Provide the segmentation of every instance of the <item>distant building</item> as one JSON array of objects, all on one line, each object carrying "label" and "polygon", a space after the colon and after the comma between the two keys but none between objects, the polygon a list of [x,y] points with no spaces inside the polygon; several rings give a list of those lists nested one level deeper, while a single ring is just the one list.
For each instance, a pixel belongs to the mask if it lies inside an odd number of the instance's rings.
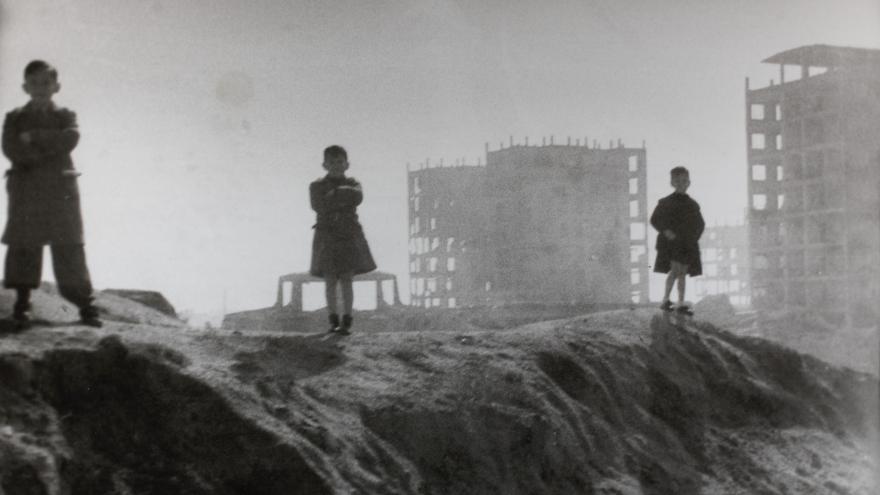
[{"label": "distant building", "polygon": [[[799,307],[819,310],[835,321],[860,324],[876,323],[880,258],[880,138],[880,50],[813,45],[781,52],[763,61],[780,66],[780,83],[759,89],[746,88],[751,260],[753,306],[760,308]],[[796,80],[786,80],[788,66],[797,66]]]},{"label": "distant building", "polygon": [[742,307],[750,306],[750,293],[749,274],[750,270],[749,257],[748,231],[744,224],[739,225],[707,227],[700,241],[703,275],[693,279],[694,289],[694,294],[699,298],[711,295],[724,294],[728,295],[732,304]]},{"label": "distant building", "polygon": [[484,290],[479,278],[474,276],[480,265],[478,244],[482,241],[486,226],[485,202],[484,198],[485,166],[463,166],[425,168],[409,171],[409,253],[410,297],[411,305],[426,307],[452,307],[463,304],[472,304],[483,296]]},{"label": "distant building", "polygon": [[539,146],[513,145],[490,152],[487,146],[486,165],[424,166],[409,172],[410,264],[410,304],[426,307],[443,307],[520,302],[561,303],[607,303],[646,302],[648,293],[647,228],[645,183],[646,179],[646,149],[622,147],[622,143],[608,149],[576,144],[557,145],[552,143]]}]

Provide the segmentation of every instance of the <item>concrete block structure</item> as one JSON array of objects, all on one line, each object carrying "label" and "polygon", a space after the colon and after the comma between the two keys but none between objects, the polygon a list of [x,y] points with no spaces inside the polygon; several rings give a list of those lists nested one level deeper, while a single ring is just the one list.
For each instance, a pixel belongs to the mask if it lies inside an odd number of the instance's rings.
[{"label": "concrete block structure", "polygon": [[558,145],[551,142],[536,146],[510,144],[493,151],[486,147],[486,164],[474,166],[428,167],[409,171],[411,304],[424,307],[518,303],[573,304],[619,304],[648,301],[646,149],[625,147],[620,143],[605,150],[577,142]]},{"label": "concrete block structure", "polygon": [[700,240],[703,275],[692,279],[695,294],[698,299],[710,295],[727,294],[733,305],[740,307],[749,307],[751,292],[749,278],[750,273],[748,231],[745,224],[733,225],[711,226],[706,228]]},{"label": "concrete block structure", "polygon": [[445,168],[442,163],[435,167],[426,167],[408,172],[410,304],[423,307],[455,307],[463,303],[471,304],[481,300],[484,290],[475,274],[481,262],[479,246],[484,240],[486,221],[484,196],[485,167],[461,164]]},{"label": "concrete block structure", "polygon": [[[751,252],[752,303],[758,309],[781,308],[806,308],[822,311],[830,320],[850,324],[872,324],[877,320],[878,272],[880,265],[880,144],[880,50],[814,45],[788,50],[769,57],[764,62],[780,66],[780,82],[753,90],[746,79],[749,213],[748,217]],[[786,70],[795,67],[794,77]]]}]

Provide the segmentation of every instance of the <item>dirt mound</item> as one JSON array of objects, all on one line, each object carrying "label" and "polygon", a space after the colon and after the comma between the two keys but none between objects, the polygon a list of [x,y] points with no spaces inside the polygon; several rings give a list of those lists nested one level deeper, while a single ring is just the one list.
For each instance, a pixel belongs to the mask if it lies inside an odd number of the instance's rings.
[{"label": "dirt mound", "polygon": [[880,330],[876,325],[865,327],[842,327],[826,321],[821,314],[810,311],[783,310],[764,314],[749,313],[737,315],[729,324],[731,331],[739,335],[762,338],[780,343],[797,351],[811,355],[835,365],[873,374],[880,375]]},{"label": "dirt mound", "polygon": [[[129,297],[124,297],[109,291],[95,292],[95,304],[99,310],[101,319],[121,323],[144,324],[162,327],[182,327],[186,325],[174,316]],[[61,297],[55,285],[45,281],[38,290],[32,291],[32,317],[37,325],[57,327],[75,326],[79,319],[78,308],[74,305]],[[0,315],[11,315],[16,293],[11,290],[0,290]],[[0,334],[12,330],[6,325],[0,325]],[[163,300],[166,299],[159,293],[153,293]]]},{"label": "dirt mound", "polygon": [[378,494],[657,493],[875,493],[878,378],[835,367],[761,339],[738,337],[706,324],[685,324],[648,310],[623,310],[530,324],[502,331],[465,328],[429,331],[369,331],[342,338],[316,334],[168,330],[147,325],[111,324],[100,330],[41,328],[0,339],[0,485],[6,493],[374,493]]}]

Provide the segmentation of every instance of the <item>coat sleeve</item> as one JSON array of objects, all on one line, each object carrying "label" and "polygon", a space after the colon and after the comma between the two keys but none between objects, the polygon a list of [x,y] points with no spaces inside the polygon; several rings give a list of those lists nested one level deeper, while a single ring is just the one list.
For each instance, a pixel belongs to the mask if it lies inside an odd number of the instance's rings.
[{"label": "coat sleeve", "polygon": [[705,222],[703,217],[702,217],[699,205],[696,205],[696,212],[695,216],[696,222],[694,233],[695,233],[695,240],[699,241],[705,228]]},{"label": "coat sleeve", "polygon": [[658,203],[653,212],[650,219],[650,223],[654,229],[661,233],[670,227],[669,209],[662,199]]},{"label": "coat sleeve", "polygon": [[19,137],[21,132],[16,123],[17,118],[15,112],[11,112],[6,114],[3,127],[2,138],[2,150],[5,156],[14,164],[30,164],[40,159],[44,155],[32,144],[24,143]]},{"label": "coat sleeve", "polygon": [[325,198],[322,195],[320,184],[318,181],[310,183],[310,189],[309,187],[311,208],[315,211],[319,213],[323,213],[327,210]]},{"label": "coat sleeve", "polygon": [[350,182],[337,188],[335,200],[340,207],[355,207],[361,204],[363,198],[362,187],[357,181],[351,180]]},{"label": "coat sleeve", "polygon": [[75,112],[67,110],[63,110],[59,112],[60,120],[60,125],[58,129],[42,129],[34,132],[34,139],[37,146],[48,154],[54,155],[61,154],[69,154],[76,146],[80,137],[77,124]]}]

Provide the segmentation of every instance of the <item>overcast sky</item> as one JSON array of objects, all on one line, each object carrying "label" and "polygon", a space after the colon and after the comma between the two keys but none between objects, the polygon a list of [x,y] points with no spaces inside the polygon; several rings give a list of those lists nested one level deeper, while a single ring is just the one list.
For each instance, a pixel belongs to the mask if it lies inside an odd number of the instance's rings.
[{"label": "overcast sky", "polygon": [[336,142],[349,148],[352,174],[366,190],[360,216],[380,269],[397,273],[405,293],[407,284],[406,165],[425,161],[484,160],[484,143],[540,141],[542,137],[621,140],[628,146],[647,145],[650,205],[669,192],[667,174],[673,163],[692,169],[692,190],[710,224],[742,221],[746,200],[744,78],[750,76],[753,88],[766,85],[779,71],[759,61],[775,53],[802,45],[825,44],[880,48],[880,3],[875,0],[817,1],[802,0],[552,1],[464,1],[14,0],[0,3],[0,104],[5,111],[27,101],[20,88],[22,67],[33,58],[44,58],[58,67],[63,88],[55,101],[78,112],[82,138],[73,158],[80,171],[89,265],[97,288],[160,289],[179,310],[220,312],[225,294],[228,311],[266,306],[274,302],[277,275],[307,269],[314,216],[308,205],[308,183],[321,176],[321,149]]}]

